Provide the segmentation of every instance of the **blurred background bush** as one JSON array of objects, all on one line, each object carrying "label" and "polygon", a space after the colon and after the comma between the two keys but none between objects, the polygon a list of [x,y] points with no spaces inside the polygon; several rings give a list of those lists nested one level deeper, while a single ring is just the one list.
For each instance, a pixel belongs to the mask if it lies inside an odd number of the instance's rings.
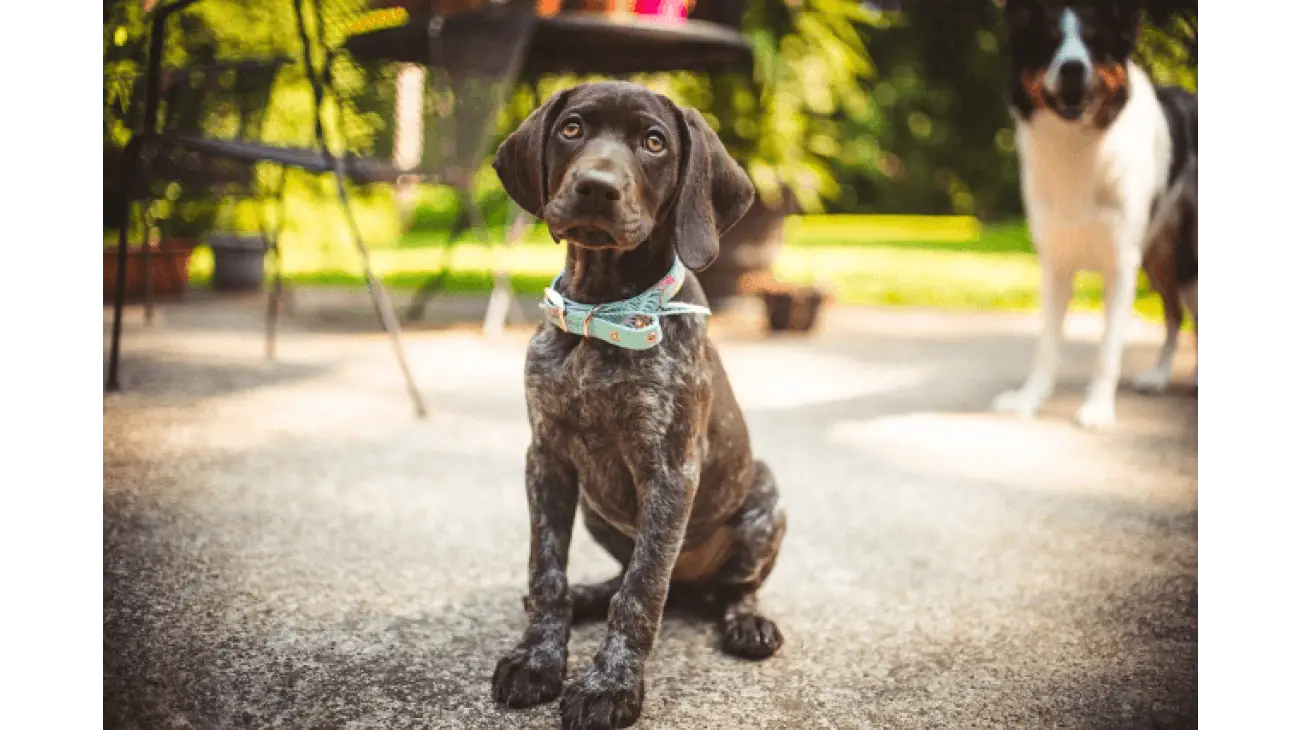
[{"label": "blurred background bush", "polygon": [[[780,266],[786,275],[834,280],[847,301],[917,303],[946,300],[936,292],[950,284],[967,293],[950,301],[981,306],[1032,306],[1036,295],[1030,245],[1023,232],[999,0],[747,0],[741,28],[755,48],[754,76],[677,73],[640,76],[633,79],[700,109],[773,207],[788,194],[803,214],[837,215],[788,229]],[[167,64],[176,66],[249,56],[295,55],[297,41],[291,3],[205,0],[172,23]],[[464,213],[450,189],[422,185],[407,216],[398,215],[394,191],[382,185],[354,192],[361,229],[376,248],[410,252],[410,258],[376,262],[400,283],[440,264],[418,250],[443,241]],[[352,254],[329,179],[291,171],[286,184],[285,266],[302,280],[357,283]],[[134,122],[148,28],[138,0],[106,0],[104,20],[104,125],[106,201],[119,152]],[[1138,58],[1158,82],[1196,88],[1196,4],[1185,0],[1147,0],[1152,11],[1141,35]],[[189,235],[207,228],[256,232],[258,211],[248,198],[224,198],[162,180],[154,210],[164,232]],[[326,107],[326,123],[355,153],[392,154],[392,89],[367,89],[341,107]],[[301,68],[290,65],[277,74],[261,127],[266,140],[304,144],[311,140],[310,91]],[[971,216],[985,225],[966,241],[933,238],[917,223],[912,234],[867,222],[860,214]],[[501,113],[493,147],[546,96],[583,78],[554,76],[517,87]],[[508,202],[485,157],[474,194],[496,231],[505,224]],[[510,261],[524,291],[541,287],[555,254],[519,252]],[[946,267],[958,272],[951,255],[941,263],[899,258],[935,253],[984,252],[985,273],[968,277],[973,261],[961,263],[961,283],[934,277]],[[828,245],[875,251],[889,260],[831,255]],[[196,122],[217,133],[228,120],[215,113]],[[490,281],[485,268],[463,279],[471,290]],[[336,70],[339,84],[351,83],[345,58]],[[1099,297],[1099,287],[1084,282],[1082,297]],[[486,268],[472,244],[463,254]],[[910,279],[927,283],[921,294],[907,288]],[[205,275],[202,255],[196,258],[195,276]],[[268,182],[279,170],[257,171]]]}]

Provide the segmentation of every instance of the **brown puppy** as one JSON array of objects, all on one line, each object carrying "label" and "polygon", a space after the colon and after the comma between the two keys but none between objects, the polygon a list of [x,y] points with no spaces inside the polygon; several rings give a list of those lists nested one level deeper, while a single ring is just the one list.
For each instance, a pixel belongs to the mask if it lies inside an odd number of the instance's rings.
[{"label": "brown puppy", "polygon": [[[533,439],[527,452],[526,482],[531,522],[527,628],[522,642],[498,663],[493,679],[494,698],[510,707],[532,706],[558,697],[565,675],[570,624],[576,619],[607,616],[607,636],[593,663],[564,689],[560,710],[564,729],[629,727],[641,715],[644,665],[656,638],[669,589],[695,597],[721,620],[724,651],[747,658],[767,658],[784,640],[774,623],[757,612],[755,593],[773,568],[786,524],[770,469],[753,459],[746,425],[716,351],[708,340],[703,314],[662,317],[662,339],[651,349],[632,350],[543,323],[530,342],[526,364],[526,394]],[[670,99],[628,82],[584,84],[554,95],[499,147],[493,164],[508,194],[523,208],[544,220],[555,239],[567,242],[566,263],[556,290],[577,303],[596,304],[628,299],[663,281],[678,256],[692,271],[707,267],[718,254],[719,236],[741,217],[755,197],[751,182],[695,110],[678,108]],[[570,587],[565,576],[572,528],[579,506],[590,534],[624,566],[619,576],[601,585]],[[706,297],[691,273],[676,301],[704,305]]]}]

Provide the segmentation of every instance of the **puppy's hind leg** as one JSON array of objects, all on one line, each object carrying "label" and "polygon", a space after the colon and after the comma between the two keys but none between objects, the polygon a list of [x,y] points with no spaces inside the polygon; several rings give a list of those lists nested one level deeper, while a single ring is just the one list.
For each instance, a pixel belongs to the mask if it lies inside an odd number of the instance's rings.
[{"label": "puppy's hind leg", "polygon": [[710,582],[720,599],[721,609],[722,649],[728,654],[747,659],[765,659],[773,655],[784,643],[784,638],[777,625],[758,611],[757,592],[774,568],[787,526],[785,511],[778,506],[779,495],[774,477],[769,467],[763,461],[756,461],[752,487],[745,504],[729,525],[735,540],[734,552]]},{"label": "puppy's hind leg", "polygon": [[[570,587],[573,604],[572,614],[574,624],[606,620],[610,604],[622,586],[624,574],[634,546],[633,541],[589,509],[583,507],[584,522],[593,539],[620,563],[621,568],[619,574],[603,582],[574,585]],[[671,583],[666,605],[677,605],[698,614],[711,614],[713,610],[712,601],[688,584]]]}]

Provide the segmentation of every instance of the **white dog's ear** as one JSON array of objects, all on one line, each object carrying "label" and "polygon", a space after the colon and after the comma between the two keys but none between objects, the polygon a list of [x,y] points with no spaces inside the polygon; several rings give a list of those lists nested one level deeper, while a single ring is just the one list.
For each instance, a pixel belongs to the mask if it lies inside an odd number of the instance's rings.
[{"label": "white dog's ear", "polygon": [[1135,49],[1148,3],[1146,0],[1100,0],[1097,4],[1098,21],[1106,24],[1107,27],[1115,28],[1119,34],[1115,37],[1120,46],[1110,50],[1111,54],[1117,58],[1124,58]]}]

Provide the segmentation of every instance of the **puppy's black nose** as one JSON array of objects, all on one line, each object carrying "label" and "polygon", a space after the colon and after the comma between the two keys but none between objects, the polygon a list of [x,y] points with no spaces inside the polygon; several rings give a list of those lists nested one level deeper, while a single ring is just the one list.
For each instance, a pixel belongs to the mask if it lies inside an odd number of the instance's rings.
[{"label": "puppy's black nose", "polygon": [[608,172],[593,169],[578,173],[575,179],[575,192],[586,199],[590,199],[594,202],[601,200],[615,202],[621,199],[621,194],[616,183],[615,176]]}]

